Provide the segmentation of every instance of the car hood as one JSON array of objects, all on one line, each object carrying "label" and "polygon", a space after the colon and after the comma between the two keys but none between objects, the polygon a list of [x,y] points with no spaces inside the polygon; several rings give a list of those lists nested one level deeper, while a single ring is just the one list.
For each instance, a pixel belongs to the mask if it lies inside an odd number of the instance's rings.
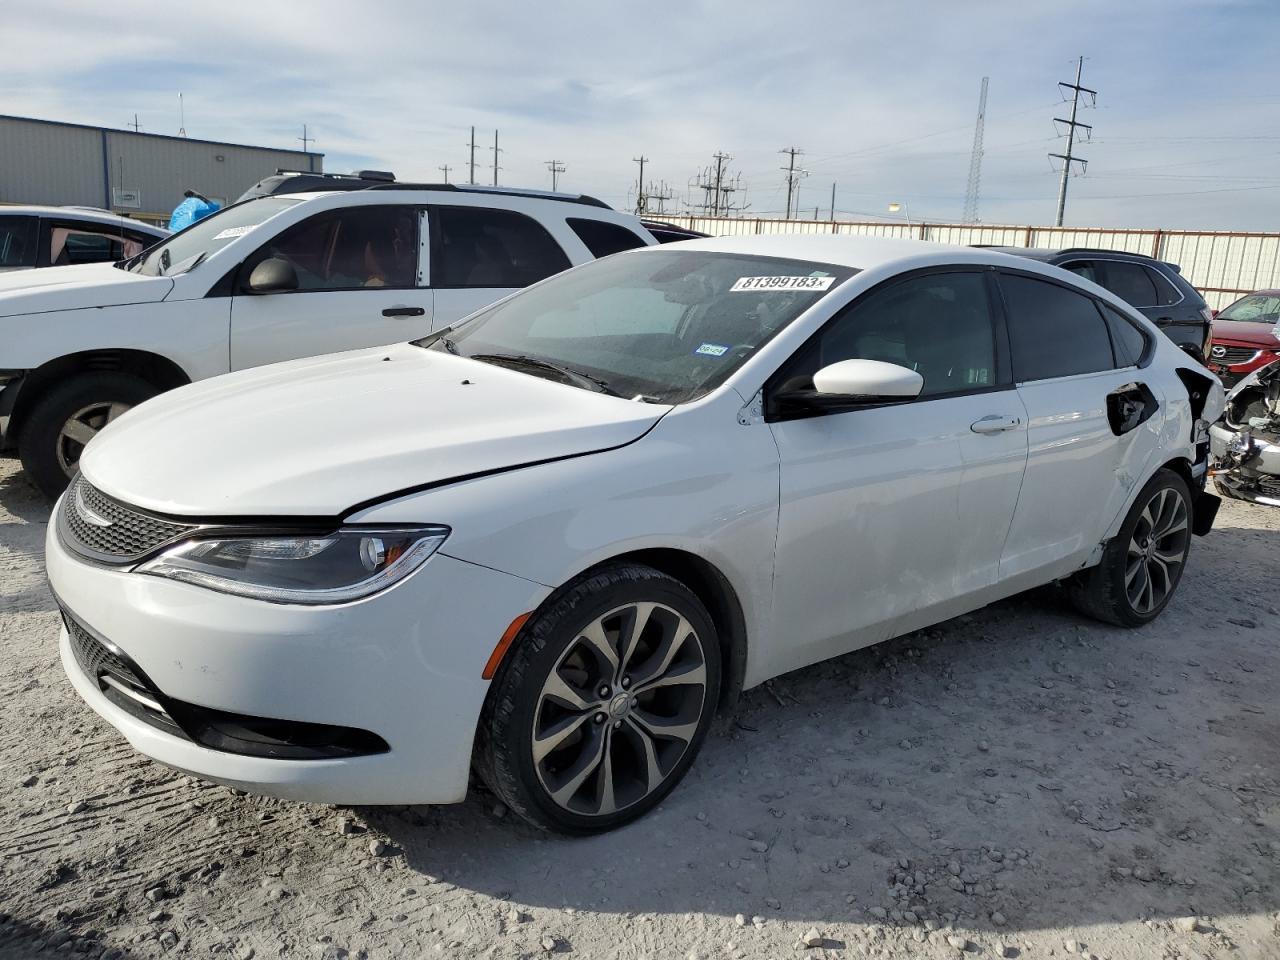
[{"label": "car hood", "polygon": [[174,282],[171,278],[144,276],[116,268],[110,264],[85,264],[81,265],[21,270],[0,273],[0,317],[64,310],[137,304],[163,300],[172,289]]},{"label": "car hood", "polygon": [[1238,344],[1280,351],[1280,340],[1275,336],[1276,324],[1258,322],[1225,320],[1227,321],[1215,321],[1212,326],[1212,341],[1217,342]]},{"label": "car hood", "polygon": [[338,516],[357,505],[402,491],[549,460],[606,450],[639,439],[671,408],[598,394],[476,361],[406,344],[283,363],[210,379],[161,395],[117,419],[86,447],[80,466],[86,478],[104,492],[134,506],[162,513],[199,517]]}]

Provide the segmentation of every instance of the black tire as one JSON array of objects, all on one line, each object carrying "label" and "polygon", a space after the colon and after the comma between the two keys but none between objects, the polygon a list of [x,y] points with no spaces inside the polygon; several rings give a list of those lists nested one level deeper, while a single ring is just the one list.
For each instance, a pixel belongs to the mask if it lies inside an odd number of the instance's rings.
[{"label": "black tire", "polygon": [[[1190,552],[1193,503],[1187,483],[1180,475],[1170,469],[1160,469],[1141,490],[1115,537],[1108,541],[1100,564],[1078,574],[1068,582],[1068,593],[1077,609],[1091,617],[1117,626],[1138,627],[1151,622],[1163,611],[1176,591]],[[1160,563],[1169,571],[1163,595],[1144,609],[1145,594],[1136,602],[1131,595],[1139,578],[1145,577],[1152,582],[1154,590],[1163,575],[1151,576],[1149,563],[1138,559],[1140,554],[1131,553],[1130,547],[1136,536],[1141,542],[1144,532],[1152,533],[1144,513],[1166,491],[1180,501],[1185,527],[1160,540],[1151,549],[1157,556],[1177,555],[1181,558],[1175,563]],[[1138,571],[1132,581],[1129,576],[1135,562],[1148,569]],[[1163,552],[1155,552],[1162,542],[1169,548]]]},{"label": "black tire", "polygon": [[[551,831],[580,835],[604,832],[641,817],[662,800],[686,773],[706,737],[718,699],[721,669],[719,645],[713,622],[702,602],[682,583],[650,567],[634,564],[610,565],[567,585],[547,600],[522,629],[493,679],[479,725],[475,767],[486,784],[509,808],[534,825]],[[555,669],[557,678],[590,676],[589,669],[575,671],[572,658],[596,649],[582,639],[588,628],[637,603],[657,603],[662,609],[646,615],[641,637],[632,647],[638,674],[661,658],[659,637],[684,634],[673,615],[681,616],[693,632],[669,643],[681,651],[669,668],[637,683],[619,721],[613,711],[623,681],[596,705],[563,714],[580,725],[565,744],[535,761],[533,737],[546,726],[545,714],[560,709],[544,688]],[[585,768],[593,737],[603,738],[600,756],[608,760],[610,799],[617,780],[616,810],[603,814],[569,806],[575,803],[605,809],[602,762],[566,804],[558,803],[544,778],[562,774],[549,767],[576,752],[580,767]],[[692,676],[698,671],[698,654],[705,679],[695,731],[687,742],[646,736],[647,722],[672,704],[654,697],[680,697],[685,709],[677,710],[686,729],[693,729],[691,699],[697,696],[696,685],[674,683],[657,690],[641,690],[656,677]],[[611,639],[608,626],[602,632],[616,654],[625,627],[620,625]],[[604,679],[582,681],[597,699]],[[645,760],[665,756],[669,764],[646,765]],[[621,658],[617,678],[630,669],[626,658]],[[646,766],[644,771],[630,769],[638,763]],[[644,753],[646,740],[655,750]]]},{"label": "black tire", "polygon": [[79,411],[98,404],[135,406],[160,392],[155,386],[140,378],[124,373],[104,371],[81,374],[51,389],[37,403],[27,416],[19,431],[18,444],[19,456],[29,479],[51,499],[55,499],[66,486],[70,478],[62,464],[64,458],[78,461],[80,444],[63,438],[62,432],[69,419]]}]

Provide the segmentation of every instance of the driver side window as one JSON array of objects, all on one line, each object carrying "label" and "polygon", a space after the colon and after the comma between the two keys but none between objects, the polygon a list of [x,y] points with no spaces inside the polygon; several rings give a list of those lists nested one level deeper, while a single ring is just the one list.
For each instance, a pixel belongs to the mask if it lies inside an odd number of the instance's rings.
[{"label": "driver side window", "polygon": [[801,349],[786,376],[789,386],[812,376],[819,369],[842,360],[869,359],[892,363],[919,372],[925,381],[920,398],[993,387],[999,383],[995,329],[985,276],[977,271],[920,275],[870,292],[845,309]]},{"label": "driver side window", "polygon": [[343,290],[374,288],[406,289],[415,286],[419,248],[417,211],[410,207],[386,206],[362,206],[316,215],[284,231],[268,242],[245,263],[240,273],[243,283],[259,263],[268,258],[282,259],[292,265],[298,277],[298,291]]}]

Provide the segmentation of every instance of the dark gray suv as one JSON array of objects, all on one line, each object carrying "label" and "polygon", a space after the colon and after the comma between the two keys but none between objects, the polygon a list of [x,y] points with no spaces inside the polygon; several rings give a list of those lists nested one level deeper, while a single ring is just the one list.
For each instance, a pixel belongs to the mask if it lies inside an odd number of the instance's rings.
[{"label": "dark gray suv", "polygon": [[1203,298],[1181,274],[1177,266],[1142,255],[1118,251],[1086,248],[1072,248],[1059,250],[1013,247],[993,247],[1004,252],[1056,265],[1094,282],[1115,294],[1137,309],[1160,328],[1171,340],[1203,361],[1209,348],[1212,314]]}]

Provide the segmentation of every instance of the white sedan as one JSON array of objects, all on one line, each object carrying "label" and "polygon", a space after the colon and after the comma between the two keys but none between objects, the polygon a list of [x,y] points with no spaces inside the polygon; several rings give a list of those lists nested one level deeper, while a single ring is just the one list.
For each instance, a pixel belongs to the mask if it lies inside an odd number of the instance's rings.
[{"label": "white sedan", "polygon": [[61,659],[78,693],[146,755],[203,777],[279,797],[350,803],[443,803],[463,800],[472,767],[512,809],[542,827],[577,833],[609,829],[644,814],[671,789],[693,761],[716,710],[769,677],[953,617],[1037,585],[1062,580],[1083,611],[1124,627],[1147,624],[1171,602],[1195,534],[1209,530],[1218,501],[1204,492],[1208,425],[1223,409],[1221,384],[1117,297],[1060,269],[996,252],[872,238],[782,236],[710,239],[619,254],[549,279],[416,343],[308,359],[223,376],[170,392],[121,417],[91,443],[49,529],[47,572],[64,614]]}]

